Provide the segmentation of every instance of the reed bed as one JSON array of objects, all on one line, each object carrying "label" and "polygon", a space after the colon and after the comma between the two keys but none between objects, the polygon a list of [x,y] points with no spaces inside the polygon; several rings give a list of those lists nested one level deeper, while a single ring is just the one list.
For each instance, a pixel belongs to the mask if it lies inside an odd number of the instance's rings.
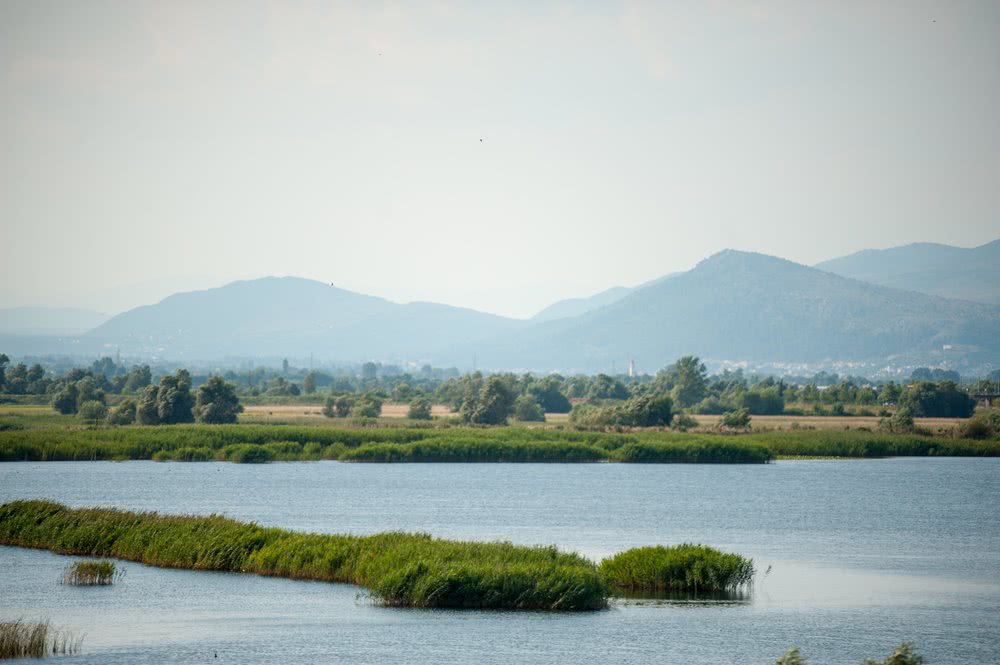
[{"label": "reed bed", "polygon": [[0,506],[0,544],[46,549],[59,553],[115,558],[166,567],[223,571],[356,584],[367,588],[375,601],[387,605],[408,607],[531,610],[595,610],[606,606],[607,590],[593,563],[575,554],[561,552],[553,547],[521,547],[506,543],[477,543],[435,539],[428,535],[393,532],[367,536],[307,534],[243,523],[222,517],[168,516],[103,509],[73,509],[47,501],[17,501]]},{"label": "reed bed", "polygon": [[642,463],[761,463],[779,457],[1000,456],[1000,440],[979,440],[859,431],[802,430],[730,435],[694,432],[640,431],[617,433],[565,431],[539,428],[507,427],[374,428],[368,429],[303,426],[237,424],[233,425],[190,425],[85,429],[50,427],[0,431],[0,461],[124,460],[265,462],[327,459],[364,462],[619,462]]},{"label": "reed bed", "polygon": [[53,629],[48,621],[28,622],[18,620],[10,622],[0,622],[0,659],[31,658],[40,658],[52,655],[66,655],[78,653],[82,640],[69,633]]},{"label": "reed bed", "polygon": [[100,561],[83,561],[74,563],[67,567],[63,575],[62,584],[76,586],[104,586],[111,585],[122,577],[124,571],[118,569],[114,563],[106,560]]},{"label": "reed bed", "polygon": [[612,587],[630,592],[675,592],[679,591],[712,593],[737,592],[747,589],[752,585],[755,572],[752,560],[733,553],[725,553],[705,545],[684,544],[670,547],[658,546],[636,548],[620,553],[601,562],[599,571],[604,581]]}]

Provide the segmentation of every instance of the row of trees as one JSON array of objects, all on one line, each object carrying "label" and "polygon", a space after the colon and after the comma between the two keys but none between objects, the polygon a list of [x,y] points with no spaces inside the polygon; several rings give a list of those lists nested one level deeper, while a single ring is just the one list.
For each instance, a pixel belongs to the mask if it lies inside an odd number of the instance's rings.
[{"label": "row of trees", "polygon": [[111,424],[124,425],[135,423],[143,425],[172,424],[197,422],[215,424],[234,423],[243,409],[234,387],[218,376],[211,377],[193,393],[190,372],[182,369],[173,374],[162,375],[158,385],[145,385],[136,398],[126,398],[109,411],[106,402],[107,393],[101,388],[93,375],[89,374],[76,381],[64,380],[52,401],[53,408],[64,414],[79,414],[84,420],[97,422],[106,418]]}]

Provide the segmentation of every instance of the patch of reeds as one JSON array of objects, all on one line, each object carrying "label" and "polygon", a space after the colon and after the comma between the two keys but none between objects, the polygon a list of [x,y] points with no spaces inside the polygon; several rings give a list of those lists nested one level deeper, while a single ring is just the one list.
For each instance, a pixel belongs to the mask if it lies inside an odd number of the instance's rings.
[{"label": "patch of reeds", "polygon": [[99,561],[82,561],[73,563],[66,568],[63,575],[62,583],[75,586],[103,586],[110,585],[119,580],[124,575],[124,571],[117,568],[113,562],[105,560]]},{"label": "patch of reeds", "polygon": [[749,588],[753,581],[754,569],[753,561],[737,554],[725,553],[705,545],[684,544],[670,547],[656,546],[635,548],[618,554],[601,562],[598,570],[605,582],[614,588],[632,592],[638,591],[655,593],[675,591],[716,593],[723,592],[735,592]]},{"label": "patch of reeds", "polygon": [[62,655],[78,653],[82,640],[67,632],[54,629],[48,621],[28,622],[18,620],[10,622],[0,622],[0,659],[31,658],[40,658],[51,655]]},{"label": "patch of reeds", "polygon": [[59,553],[119,558],[159,566],[250,573],[291,578],[350,583],[366,587],[377,603],[408,607],[540,610],[593,610],[606,606],[607,590],[594,563],[576,554],[559,552],[555,547],[526,547],[503,543],[478,543],[436,539],[428,535],[395,532],[366,536],[297,533],[235,521],[222,517],[169,516],[104,509],[73,509],[47,501],[16,501],[0,506],[0,544],[46,549]]},{"label": "patch of reeds", "polygon": [[0,432],[0,461],[92,460],[227,461],[240,463],[324,459],[379,462],[561,462],[704,463],[761,463],[778,456],[793,457],[1000,456],[1000,440],[979,440],[945,437],[858,431],[801,430],[731,435],[696,432],[638,431],[620,433],[561,431],[537,428],[511,427],[485,428],[467,427],[354,429],[346,427],[261,425],[257,424],[197,425],[72,429],[53,426]]}]

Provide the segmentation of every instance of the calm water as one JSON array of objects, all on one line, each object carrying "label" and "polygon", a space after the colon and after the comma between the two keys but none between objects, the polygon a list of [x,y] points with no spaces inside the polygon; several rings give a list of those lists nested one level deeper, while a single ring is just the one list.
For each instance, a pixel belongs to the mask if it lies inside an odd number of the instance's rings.
[{"label": "calm water", "polygon": [[84,652],[74,663],[276,663],[580,663],[770,663],[795,644],[816,664],[858,663],[863,657],[884,657],[900,640],[913,640],[932,663],[1000,663],[1000,460],[896,459],[868,461],[798,461],[759,466],[663,465],[349,465],[331,462],[265,465],[120,463],[0,463],[0,502],[18,498],[50,498],[75,506],[105,505],[173,513],[223,513],[234,518],[300,530],[363,533],[400,529],[456,538],[556,545],[597,558],[640,544],[701,542],[754,557],[761,572],[771,568],[748,601],[668,604],[617,601],[609,611],[582,614],[423,611],[377,608],[356,587],[199,572],[162,570],[129,563],[124,581],[112,588],[72,588],[57,583],[71,557],[0,547],[0,617],[46,618],[85,635]]}]

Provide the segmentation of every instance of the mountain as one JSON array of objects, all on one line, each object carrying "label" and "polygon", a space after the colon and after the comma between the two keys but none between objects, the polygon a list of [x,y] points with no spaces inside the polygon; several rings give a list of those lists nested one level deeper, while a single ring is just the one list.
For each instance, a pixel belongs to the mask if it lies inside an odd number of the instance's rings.
[{"label": "mountain", "polygon": [[108,315],[88,309],[43,307],[16,307],[0,309],[0,334],[15,335],[54,335],[67,336],[78,335],[99,325],[108,319]]},{"label": "mountain", "polygon": [[[1000,357],[1000,308],[873,285],[770,256],[727,250],[702,261],[692,270],[635,290],[620,300],[577,317],[546,322],[474,346],[484,367],[591,371],[609,368],[614,361],[621,369],[631,357],[643,368],[656,369],[688,353],[715,360],[774,362],[810,362],[864,360],[917,356],[927,362],[945,352],[995,363]],[[459,348],[461,354],[470,354],[469,348]]]},{"label": "mountain", "polygon": [[631,293],[633,289],[628,287],[616,286],[589,297],[564,299],[553,303],[536,314],[530,319],[534,322],[541,322],[577,316],[617,301]]},{"label": "mountain", "polygon": [[964,299],[1000,305],[1000,239],[975,248],[964,248],[932,243],[918,243],[882,250],[866,250],[817,264],[816,268],[839,275],[890,287],[916,291],[944,297]]},{"label": "mountain", "polygon": [[116,316],[88,333],[84,338],[121,346],[122,353],[164,356],[175,359],[216,359],[225,357],[270,356],[304,357],[313,354],[322,358],[347,361],[371,359],[423,359],[438,349],[518,329],[525,323],[467,309],[430,303],[397,304],[377,297],[355,293],[312,280],[290,277],[270,277],[236,282],[214,289],[176,294],[156,304],[133,309]]}]

